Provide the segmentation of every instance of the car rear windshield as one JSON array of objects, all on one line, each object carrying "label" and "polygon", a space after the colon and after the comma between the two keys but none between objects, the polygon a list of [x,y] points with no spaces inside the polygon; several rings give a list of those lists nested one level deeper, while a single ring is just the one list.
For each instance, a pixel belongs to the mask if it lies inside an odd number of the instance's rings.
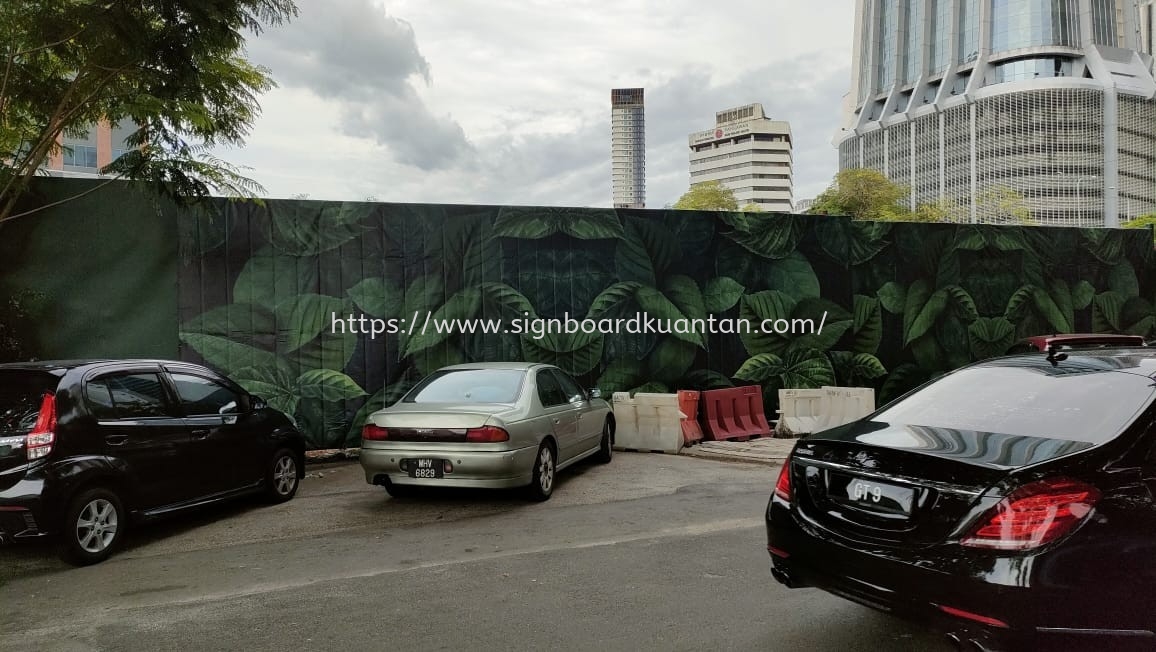
[{"label": "car rear windshield", "polygon": [[1139,413],[1153,401],[1155,380],[1142,374],[1127,372],[1128,356],[1110,358],[1073,358],[1053,366],[1042,357],[1037,361],[1009,361],[965,369],[946,376],[880,412],[871,420],[889,423],[1059,439],[1097,444],[1113,439],[1138,417]]},{"label": "car rear windshield", "polygon": [[520,370],[467,369],[469,370],[445,370],[436,372],[424,380],[407,395],[403,402],[420,403],[512,403],[516,401],[522,386],[525,372]]},{"label": "car rear windshield", "polygon": [[35,424],[44,395],[56,391],[58,380],[55,376],[42,372],[5,370],[0,372],[0,434],[8,436],[26,434]]}]

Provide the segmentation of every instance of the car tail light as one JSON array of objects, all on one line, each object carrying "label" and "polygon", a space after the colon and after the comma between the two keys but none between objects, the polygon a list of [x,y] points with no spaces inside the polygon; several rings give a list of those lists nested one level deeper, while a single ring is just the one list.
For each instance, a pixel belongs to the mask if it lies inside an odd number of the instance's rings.
[{"label": "car tail light", "polygon": [[33,428],[28,434],[26,440],[27,458],[31,460],[42,458],[51,453],[55,440],[56,417],[55,400],[54,394],[48,393],[43,397],[38,416]]},{"label": "car tail light", "polygon": [[775,486],[774,495],[784,500],[789,502],[792,496],[792,492],[790,476],[790,461],[789,459],[784,462]]},{"label": "car tail light", "polygon": [[362,437],[364,440],[375,441],[387,440],[389,438],[387,429],[371,423],[363,426]]},{"label": "car tail light", "polygon": [[492,443],[508,441],[510,436],[506,430],[493,426],[484,426],[484,427],[468,429],[466,435],[466,441],[474,443]]},{"label": "car tail light", "polygon": [[1028,484],[1011,493],[983,517],[977,527],[960,542],[963,546],[1004,550],[1027,550],[1045,545],[1069,533],[1089,515],[1100,496],[1100,491],[1086,483],[1065,478],[1053,478]]}]

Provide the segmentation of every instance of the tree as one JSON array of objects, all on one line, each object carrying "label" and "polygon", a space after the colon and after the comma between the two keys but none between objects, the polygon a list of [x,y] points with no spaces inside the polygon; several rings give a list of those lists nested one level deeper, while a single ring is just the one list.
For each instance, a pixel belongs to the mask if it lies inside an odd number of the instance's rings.
[{"label": "tree", "polygon": [[902,203],[910,193],[906,187],[893,182],[880,172],[872,169],[844,169],[839,172],[831,186],[816,198],[809,213],[820,215],[847,215],[857,220],[891,221],[909,219],[912,212]]},{"label": "tree", "polygon": [[754,202],[750,202],[742,207],[741,210],[743,212],[765,212],[763,208],[758,204]]},{"label": "tree", "polygon": [[737,211],[739,206],[732,190],[724,186],[719,181],[709,181],[692,185],[688,191],[682,195],[674,205],[674,209],[682,210]]},{"label": "tree", "polygon": [[[1138,229],[1142,228],[1149,229],[1156,225],[1156,213],[1151,213],[1138,216],[1122,224],[1122,228]],[[1154,245],[1156,245],[1156,230],[1153,231],[1154,241]]]},{"label": "tree", "polygon": [[61,150],[57,140],[62,134],[81,135],[98,121],[136,127],[127,144],[134,149],[101,170],[115,178],[142,180],[178,201],[193,200],[215,193],[249,197],[264,190],[236,167],[211,155],[213,146],[242,144],[259,112],[258,95],[274,87],[269,71],[242,58],[246,32],[257,36],[265,26],[280,24],[298,15],[294,0],[136,0],[127,3],[104,0],[0,1],[0,222],[19,216],[12,214],[18,200],[47,159]]},{"label": "tree", "polygon": [[908,218],[911,221],[929,223],[958,222],[963,221],[963,208],[950,199],[940,199],[935,201],[917,205],[915,209]]},{"label": "tree", "polygon": [[1002,224],[1037,225],[1032,216],[1024,195],[1014,189],[1004,186],[995,186],[980,193],[976,200],[976,211],[982,222]]}]

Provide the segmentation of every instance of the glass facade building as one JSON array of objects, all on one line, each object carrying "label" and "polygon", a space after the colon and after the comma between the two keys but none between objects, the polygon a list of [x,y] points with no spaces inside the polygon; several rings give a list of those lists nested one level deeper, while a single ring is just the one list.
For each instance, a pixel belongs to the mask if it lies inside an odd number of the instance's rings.
[{"label": "glass facade building", "polygon": [[876,168],[911,189],[910,204],[939,203],[957,221],[993,222],[1012,221],[1028,211],[1034,223],[1076,226],[1113,226],[1138,215],[1156,212],[1156,85],[1151,54],[1156,11],[1153,0],[858,0],[852,98],[838,142],[841,168]]},{"label": "glass facade building", "polygon": [[611,94],[611,129],[612,193],[613,205],[617,208],[645,208],[645,122],[644,89],[640,88],[612,89]]}]

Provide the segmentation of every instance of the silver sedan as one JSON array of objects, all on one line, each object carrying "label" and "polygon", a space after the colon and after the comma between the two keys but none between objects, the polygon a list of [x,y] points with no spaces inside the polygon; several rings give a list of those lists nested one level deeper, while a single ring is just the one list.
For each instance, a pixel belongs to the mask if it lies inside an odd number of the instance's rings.
[{"label": "silver sedan", "polygon": [[444,367],[424,379],[397,404],[371,414],[363,428],[360,460],[368,483],[384,486],[391,496],[407,495],[413,488],[435,486],[478,488],[526,487],[531,499],[546,500],[552,493],[557,472],[591,456],[606,464],[612,459],[615,422],[610,405],[600,398],[597,390],[584,390],[570,375],[551,365],[524,363],[481,363]]}]

